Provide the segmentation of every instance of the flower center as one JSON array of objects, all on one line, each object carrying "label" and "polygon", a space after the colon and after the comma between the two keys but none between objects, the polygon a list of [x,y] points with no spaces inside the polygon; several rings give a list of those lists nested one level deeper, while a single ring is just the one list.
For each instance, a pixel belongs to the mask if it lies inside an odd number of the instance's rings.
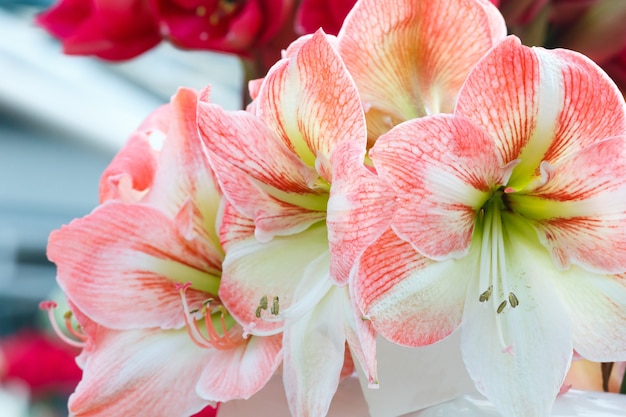
[{"label": "flower center", "polygon": [[[186,294],[187,289],[191,286],[191,283],[182,284],[176,283],[176,287],[180,294],[184,312],[184,317],[187,330],[192,341],[197,345],[203,348],[212,348],[220,350],[226,350],[231,349],[239,345],[243,339],[241,332],[237,331],[238,326],[233,318],[224,307],[213,299],[208,299],[203,302],[201,308],[192,310],[190,309]],[[204,328],[202,329],[198,323],[204,321]],[[196,316],[200,314],[199,318]]]},{"label": "flower center", "polygon": [[495,192],[480,210],[475,231],[480,234],[479,288],[484,290],[477,297],[479,302],[488,304],[494,311],[496,324],[503,350],[512,353],[511,347],[504,339],[501,328],[501,315],[517,307],[520,302],[516,294],[510,291],[507,280],[507,265],[505,253],[505,228],[503,222],[503,213],[510,210],[507,198],[507,189],[501,188]]}]

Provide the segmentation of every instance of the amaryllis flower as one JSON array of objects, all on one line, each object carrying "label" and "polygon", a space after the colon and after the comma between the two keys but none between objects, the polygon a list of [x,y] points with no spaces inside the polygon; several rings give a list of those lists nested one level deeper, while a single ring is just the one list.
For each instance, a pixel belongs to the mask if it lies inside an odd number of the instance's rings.
[{"label": "amaryllis flower", "polygon": [[[146,163],[143,174],[139,163],[124,157],[117,158],[102,180],[111,186],[102,196],[106,201],[89,215],[51,233],[47,255],[57,266],[57,279],[84,331],[79,337],[86,345],[79,362],[84,371],[83,378],[69,402],[70,412],[76,416],[103,416],[145,413],[157,416],[188,416],[212,402],[249,397],[261,388],[273,374],[281,360],[281,337],[244,337],[242,327],[234,321],[217,296],[219,286],[223,253],[217,235],[221,197],[198,136],[196,119],[197,93],[181,88],[167,108],[158,110],[155,115],[165,120],[147,122],[154,130],[148,139],[154,140],[155,152],[141,159]],[[133,136],[128,146],[142,145],[140,134]],[[157,126],[167,126],[159,135]],[[113,190],[116,184],[122,192],[116,194]]]},{"label": "amaryllis flower", "polygon": [[158,23],[147,1],[143,0],[113,1],[105,0],[60,0],[57,4],[37,17],[37,23],[61,41],[64,53],[72,55],[91,55],[108,60],[116,61],[128,59],[135,57],[157,45],[161,40]]},{"label": "amaryllis flower", "polygon": [[487,0],[360,0],[346,19],[338,37],[341,56],[355,81],[366,112],[369,144],[373,144],[376,138],[400,122],[422,116],[444,112],[452,112],[460,89],[472,67],[489,49],[506,35],[505,23],[497,8]]},{"label": "amaryllis flower", "polygon": [[321,27],[327,34],[337,35],[342,25],[345,18],[354,5],[357,0],[302,0],[298,7],[295,18],[295,27],[296,33],[303,34],[313,33]]},{"label": "amaryllis flower", "polygon": [[402,123],[380,138],[369,152],[376,170],[396,193],[397,206],[390,228],[361,256],[353,290],[363,311],[381,335],[401,345],[420,346],[437,342],[461,326],[463,358],[477,388],[496,405],[504,416],[548,416],[571,361],[573,349],[592,361],[613,361],[626,359],[626,226],[626,108],[621,94],[608,77],[590,60],[575,52],[524,47],[512,36],[493,49],[472,71],[460,94],[454,114],[430,116]]},{"label": "amaryllis flower", "polygon": [[[337,387],[344,362],[346,341],[370,378],[370,383],[375,384],[374,334],[355,308],[346,285],[348,272],[340,261],[341,256],[350,257],[355,249],[329,243],[329,239],[335,242],[335,224],[325,222],[328,199],[335,191],[334,179],[346,176],[345,170],[366,170],[363,164],[366,141],[366,125],[356,88],[332,43],[337,40],[320,31],[287,52],[286,57],[271,69],[261,86],[251,112],[228,112],[213,104],[201,103],[199,107],[199,128],[226,199],[232,204],[223,216],[222,241],[226,252],[219,294],[221,300],[238,322],[244,323],[251,334],[262,335],[282,333],[284,350],[283,376],[291,413],[295,416],[325,416]],[[360,185],[361,195],[364,200],[378,184],[374,181]],[[362,229],[363,236],[369,233],[379,233],[377,224],[369,222],[371,227]],[[341,160],[336,157],[339,148],[344,149]]]},{"label": "amaryllis flower", "polygon": [[294,0],[197,0],[191,1],[169,0],[150,0],[158,17],[164,36],[177,46],[185,48],[231,52],[249,55],[254,53],[253,49],[263,46],[273,38],[279,32],[290,16],[293,8]]}]

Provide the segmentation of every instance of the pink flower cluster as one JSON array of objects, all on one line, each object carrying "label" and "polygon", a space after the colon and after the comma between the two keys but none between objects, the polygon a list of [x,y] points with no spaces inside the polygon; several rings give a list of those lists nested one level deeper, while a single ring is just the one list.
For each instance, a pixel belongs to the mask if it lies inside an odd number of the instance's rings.
[{"label": "pink flower cluster", "polygon": [[51,234],[47,254],[58,267],[57,278],[80,328],[68,321],[67,328],[82,349],[78,362],[85,372],[68,404],[72,416],[144,415],[186,417],[211,404],[252,397],[277,372],[281,372],[291,413],[295,417],[325,416],[341,378],[360,369],[373,389],[385,383],[378,379],[376,337],[409,347],[431,345],[459,330],[464,363],[476,386],[505,417],[548,416],[575,352],[593,361],[626,361],[626,103],[614,83],[593,61],[574,51],[525,47],[516,36],[507,36],[504,18],[489,0],[358,0],[335,37],[321,30],[294,40],[264,78],[251,83],[252,103],[243,111],[228,111],[210,101],[210,86],[198,92],[183,87],[139,127],[102,175],[99,207]]}]

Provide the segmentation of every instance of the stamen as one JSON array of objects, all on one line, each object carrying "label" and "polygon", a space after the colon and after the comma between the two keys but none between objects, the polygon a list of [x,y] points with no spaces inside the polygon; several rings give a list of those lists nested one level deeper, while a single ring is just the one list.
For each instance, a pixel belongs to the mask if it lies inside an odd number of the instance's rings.
[{"label": "stamen", "polygon": [[271,309],[271,314],[277,316],[279,313],[279,297],[277,296],[276,295],[273,299],[273,301]]},{"label": "stamen", "polygon": [[190,311],[186,295],[187,289],[191,286],[190,282],[184,284],[176,283],[175,286],[179,291],[182,300],[185,322],[188,333],[192,341],[197,345],[203,348],[213,348],[221,350],[231,349],[237,345],[237,341],[233,340],[228,333],[228,327],[225,321],[225,316],[228,312],[221,304],[218,308],[221,315],[220,320],[222,335],[220,336],[213,323],[210,305],[214,300],[210,298],[204,301],[200,310],[192,310],[196,313],[200,311],[205,321],[205,327],[208,337],[203,335],[198,325],[197,321],[192,315],[192,311]]},{"label": "stamen", "polygon": [[263,295],[265,296],[262,296],[259,302],[259,304],[255,311],[255,316],[260,319],[262,312],[262,310],[267,310],[268,306],[268,299],[267,295]]},{"label": "stamen", "polygon": [[479,297],[479,301],[482,302],[488,301],[492,293],[493,289],[493,285],[490,285],[487,290],[484,291]]},{"label": "stamen", "polygon": [[53,301],[44,301],[39,304],[39,308],[47,311],[48,318],[51,325],[53,329],[56,334],[61,340],[67,344],[75,347],[82,348],[85,346],[86,336],[82,335],[81,337],[81,341],[77,341],[70,338],[63,333],[59,327],[57,323],[56,318],[54,315],[53,310],[57,307],[57,303]]},{"label": "stamen", "polygon": [[196,9],[196,16],[201,17],[205,16],[207,12],[207,10],[205,6],[198,6]]},{"label": "stamen", "polygon": [[87,336],[82,330],[81,325],[74,326],[72,322],[73,313],[69,310],[64,313],[64,317],[66,328],[70,334],[83,342],[87,342]]},{"label": "stamen", "polygon": [[507,305],[507,301],[505,300],[501,302],[497,309],[497,314],[503,313],[502,312],[506,306]]},{"label": "stamen", "polygon": [[519,304],[519,301],[515,294],[512,292],[510,292],[509,295],[509,304],[510,304],[512,308],[516,308]]}]

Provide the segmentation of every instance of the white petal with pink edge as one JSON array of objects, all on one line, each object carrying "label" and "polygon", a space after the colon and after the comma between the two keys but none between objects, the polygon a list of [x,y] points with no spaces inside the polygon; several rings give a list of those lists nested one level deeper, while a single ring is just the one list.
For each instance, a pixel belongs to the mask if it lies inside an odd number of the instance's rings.
[{"label": "white petal with pink edge", "polygon": [[207,350],[202,350],[193,344],[184,330],[176,331],[162,331],[158,329],[125,331],[121,332],[100,328],[97,337],[97,347],[85,360],[82,380],[69,400],[69,410],[75,417],[96,417],[134,415],[146,415],[177,417],[186,417],[200,410],[209,403],[197,395],[196,386],[206,360],[214,352]]},{"label": "white petal with pink edge", "polygon": [[210,353],[203,362],[203,371],[198,382],[197,391],[199,396],[210,401],[223,402],[235,399],[247,399],[261,389],[272,376],[282,361],[282,335],[275,335],[266,337],[250,337],[238,346],[227,350],[217,350]]}]

